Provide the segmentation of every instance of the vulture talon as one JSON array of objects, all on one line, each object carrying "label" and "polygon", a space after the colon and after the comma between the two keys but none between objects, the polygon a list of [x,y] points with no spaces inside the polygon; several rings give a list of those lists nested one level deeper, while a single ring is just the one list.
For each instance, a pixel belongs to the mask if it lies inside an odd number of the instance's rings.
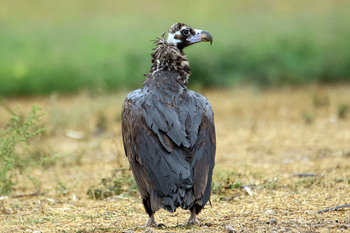
[{"label": "vulture talon", "polygon": [[191,73],[190,67],[183,49],[193,44],[201,42],[213,42],[213,37],[209,32],[192,28],[184,23],[177,23],[172,25],[167,34],[155,41],[156,48],[152,56],[152,65],[142,88],[129,93],[123,105],[122,116],[122,131],[125,153],[127,157],[142,199],[145,210],[149,215],[149,219],[145,227],[154,226],[167,227],[163,224],[155,224],[154,213],[161,208],[173,212],[179,207],[186,209],[191,209],[191,216],[188,224],[199,224],[197,215],[210,199],[212,176],[215,161],[216,141],[213,110],[208,100],[203,96],[187,88],[188,79]]}]

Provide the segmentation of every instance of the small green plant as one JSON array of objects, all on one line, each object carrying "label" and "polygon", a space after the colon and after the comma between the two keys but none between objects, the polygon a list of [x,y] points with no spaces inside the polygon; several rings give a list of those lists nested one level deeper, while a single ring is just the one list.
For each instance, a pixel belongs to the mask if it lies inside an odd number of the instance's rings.
[{"label": "small green plant", "polygon": [[88,189],[87,194],[91,199],[102,199],[117,195],[123,194],[123,193],[131,196],[135,196],[137,193],[137,187],[134,179],[130,170],[120,169],[119,169],[111,176],[113,177],[105,178],[101,179],[101,182],[97,185],[92,186]]},{"label": "small green plant", "polygon": [[100,112],[98,115],[96,124],[96,128],[94,134],[97,135],[101,135],[107,131],[108,127],[107,117],[106,117],[104,113]]},{"label": "small green plant", "polygon": [[307,112],[305,112],[302,114],[302,118],[305,123],[305,124],[309,125],[313,123],[314,121],[314,117],[311,113]]},{"label": "small green plant", "polygon": [[328,96],[324,95],[314,95],[313,98],[312,103],[315,108],[324,108],[329,106],[330,105],[330,101]]},{"label": "small green plant", "polygon": [[280,178],[281,177],[277,176],[271,179],[263,181],[265,182],[257,187],[261,188],[274,190],[281,189],[283,187],[280,182]]},{"label": "small green plant", "polygon": [[295,182],[294,187],[295,188],[299,188],[301,187],[306,188],[310,188],[311,186],[317,184],[315,185],[320,185],[321,183],[321,178],[317,177],[309,177],[311,178],[307,178],[301,179]]},{"label": "small green plant", "polygon": [[242,189],[243,187],[243,185],[241,181],[237,180],[237,179],[240,175],[241,174],[236,174],[233,172],[223,171],[221,171],[215,174],[214,173],[214,177],[212,185],[212,193],[217,194],[224,194],[229,190],[238,189]]},{"label": "small green plant", "polygon": [[344,104],[339,104],[337,110],[337,112],[338,118],[343,119],[345,119],[346,118],[348,114],[350,109],[348,105]]},{"label": "small green plant", "polygon": [[57,193],[59,193],[64,196],[65,195],[67,194],[67,188],[65,184],[61,181],[57,181],[57,185],[56,189]]},{"label": "small green plant", "polygon": [[[46,129],[38,127],[38,124],[44,114],[40,113],[41,107],[34,105],[31,112],[26,119],[17,115],[7,106],[3,104],[4,108],[8,110],[11,114],[10,118],[5,129],[0,132],[1,139],[0,154],[0,195],[6,195],[10,193],[15,185],[14,181],[18,174],[17,170],[21,174],[25,173],[27,168],[32,165],[24,159],[29,144],[33,138],[41,134]],[[38,181],[34,178],[30,176],[27,176],[28,180],[34,181],[36,187]]]}]

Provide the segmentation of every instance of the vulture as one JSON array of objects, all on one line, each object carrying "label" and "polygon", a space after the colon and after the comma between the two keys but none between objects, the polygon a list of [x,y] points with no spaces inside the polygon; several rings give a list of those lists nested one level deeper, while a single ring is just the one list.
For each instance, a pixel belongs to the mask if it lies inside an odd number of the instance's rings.
[{"label": "vulture", "polygon": [[124,102],[122,110],[122,134],[125,153],[128,159],[135,180],[142,198],[143,206],[149,217],[145,226],[158,226],[154,217],[155,212],[161,208],[173,212],[179,207],[190,211],[190,216],[188,224],[199,224],[197,216],[210,199],[213,168],[215,161],[216,141],[213,111],[209,101],[200,94],[187,88],[188,79],[191,73],[189,64],[183,51],[188,46],[200,42],[208,42],[212,43],[213,39],[209,32],[202,30],[194,29],[184,23],[177,23],[172,25],[169,31],[155,41],[155,47],[152,56],[152,65],[143,84],[143,88],[130,92]]}]

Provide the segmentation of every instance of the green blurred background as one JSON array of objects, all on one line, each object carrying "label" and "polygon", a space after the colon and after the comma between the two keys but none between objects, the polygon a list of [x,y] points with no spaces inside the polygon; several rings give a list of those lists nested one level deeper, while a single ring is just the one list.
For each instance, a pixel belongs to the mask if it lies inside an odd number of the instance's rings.
[{"label": "green blurred background", "polygon": [[0,95],[6,96],[48,94],[52,92],[71,93],[82,89],[110,91],[140,87],[151,65],[152,40],[162,35],[174,22],[183,22],[195,28],[204,29],[212,33],[215,42],[210,48],[208,43],[198,44],[186,49],[192,70],[190,83],[200,87],[251,84],[261,86],[300,85],[316,82],[342,82],[350,80],[350,1],[331,0],[299,1],[270,0],[232,1],[225,0],[219,1],[206,0],[196,1],[156,1],[76,0],[72,1],[36,0],[0,0]]}]

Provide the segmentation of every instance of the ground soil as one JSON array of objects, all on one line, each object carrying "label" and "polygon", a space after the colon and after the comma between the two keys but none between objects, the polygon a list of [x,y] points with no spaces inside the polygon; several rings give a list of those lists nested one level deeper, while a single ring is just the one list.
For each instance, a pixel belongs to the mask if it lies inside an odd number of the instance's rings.
[{"label": "ground soil", "polygon": [[[138,194],[132,195],[120,194],[101,200],[90,199],[87,194],[89,187],[100,183],[101,179],[108,177],[117,169],[128,172],[128,162],[124,155],[121,139],[120,116],[121,104],[127,92],[108,95],[84,92],[73,96],[62,96],[55,94],[48,97],[13,98],[2,101],[17,111],[26,114],[34,103],[41,105],[45,114],[42,124],[47,128],[47,132],[39,141],[32,144],[32,148],[40,148],[48,154],[58,154],[64,157],[48,168],[33,168],[30,175],[40,181],[40,185],[34,185],[26,179],[18,179],[16,188],[10,195],[1,197],[0,204],[0,232],[153,232],[345,232],[350,231],[350,208],[346,207],[321,213],[317,211],[350,203],[350,110],[346,110],[346,106],[350,106],[350,84],[336,86],[313,86],[262,90],[249,87],[220,90],[207,90],[202,92],[211,102],[214,110],[217,135],[217,148],[215,174],[213,184],[219,187],[212,196],[211,201],[199,216],[200,226],[185,226],[190,213],[180,209],[173,214],[162,210],[156,213],[156,220],[168,226],[163,228],[139,228],[147,222],[147,215],[144,211]],[[7,111],[0,109],[0,122],[3,126],[10,115]],[[252,195],[243,189],[243,185],[250,188]]]}]

